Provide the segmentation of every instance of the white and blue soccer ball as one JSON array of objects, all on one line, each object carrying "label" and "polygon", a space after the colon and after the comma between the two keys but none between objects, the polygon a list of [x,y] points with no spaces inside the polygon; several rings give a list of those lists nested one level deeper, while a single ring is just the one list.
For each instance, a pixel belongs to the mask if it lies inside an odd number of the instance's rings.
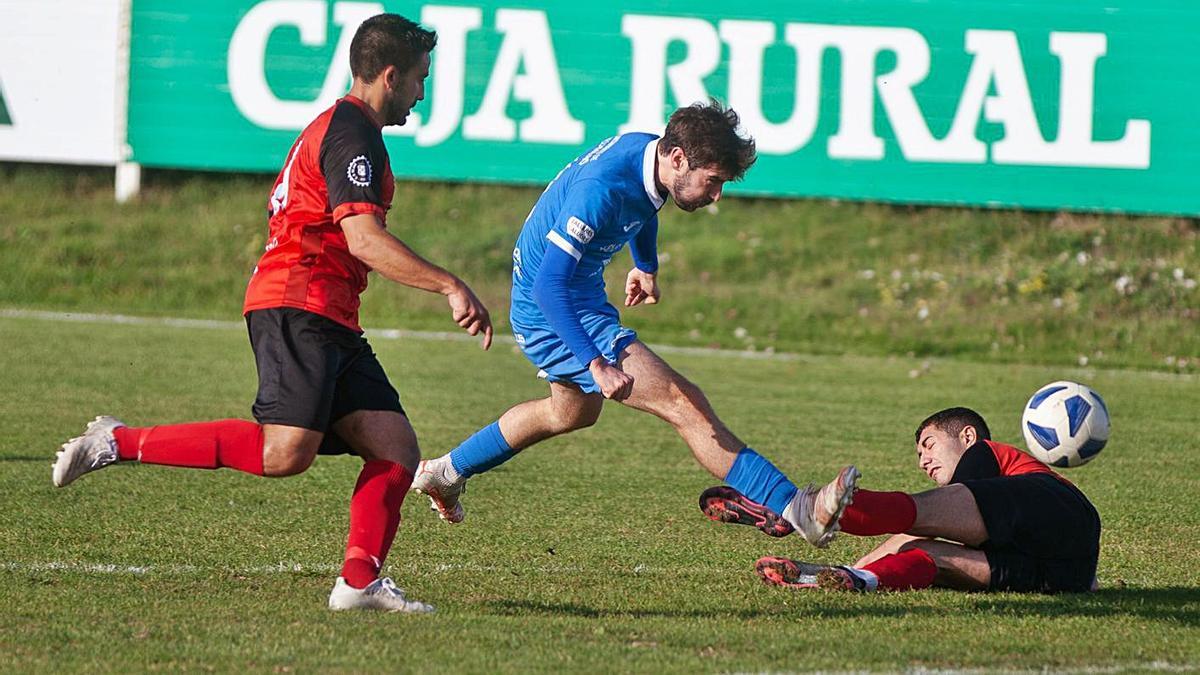
[{"label": "white and blue soccer ball", "polygon": [[1105,447],[1110,431],[1109,415],[1105,402],[1095,391],[1085,385],[1068,381],[1057,381],[1041,387],[1029,400],[1024,409],[1021,424],[1027,447],[1035,458],[1052,466],[1063,468],[1080,466],[1093,459]]}]

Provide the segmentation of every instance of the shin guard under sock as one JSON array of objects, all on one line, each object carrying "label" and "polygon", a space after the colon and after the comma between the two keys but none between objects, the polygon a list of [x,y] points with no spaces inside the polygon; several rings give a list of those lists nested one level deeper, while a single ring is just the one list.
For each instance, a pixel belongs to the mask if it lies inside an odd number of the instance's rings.
[{"label": "shin guard under sock", "polygon": [[936,564],[929,553],[919,548],[912,548],[898,553],[888,555],[861,568],[875,575],[878,580],[878,589],[901,590],[920,589],[930,587],[934,582],[937,572]]},{"label": "shin guard under sock", "polygon": [[909,494],[901,492],[877,492],[859,489],[855,492],[852,503],[846,508],[839,522],[842,531],[848,534],[859,536],[872,536],[884,534],[898,534],[907,532],[913,526],[916,516],[916,508],[914,500]]},{"label": "shin guard under sock", "polygon": [[365,463],[358,478],[350,504],[350,525],[344,564],[341,575],[349,585],[355,588],[364,588],[376,579],[391,546],[400,521],[400,507],[415,476],[399,463],[383,460],[370,460]]},{"label": "shin guard under sock", "polygon": [[220,420],[220,421],[158,426],[141,428],[119,427],[113,430],[120,460],[134,460],[152,464],[211,469],[226,467],[257,475],[263,475],[263,431],[261,425],[243,420]]}]

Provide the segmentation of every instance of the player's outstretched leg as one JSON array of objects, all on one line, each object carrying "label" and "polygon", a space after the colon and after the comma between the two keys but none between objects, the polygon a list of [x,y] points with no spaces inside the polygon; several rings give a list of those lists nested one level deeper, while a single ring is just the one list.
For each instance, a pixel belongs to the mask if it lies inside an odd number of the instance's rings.
[{"label": "player's outstretched leg", "polygon": [[814,564],[785,558],[769,557],[760,558],[755,565],[755,570],[765,583],[789,588],[861,591],[890,590],[915,590],[932,586],[939,570],[930,553],[918,547],[912,547],[886,556],[860,568],[847,566]]},{"label": "player's outstretched leg", "polygon": [[776,513],[817,546],[826,546],[836,533],[837,520],[852,495],[858,471],[852,470],[842,476],[844,484],[818,494],[811,486],[802,491],[770,461],[747,446],[724,425],[701,390],[668,365],[665,361],[642,343],[635,341],[623,350],[619,365],[634,378],[632,393],[621,402],[633,408],[651,413],[672,425],[686,443],[699,463],[713,475],[723,480],[748,501],[715,499],[700,507],[714,519],[765,526],[764,530],[773,536],[786,534],[775,522],[764,518],[765,511]]},{"label": "player's outstretched leg", "polygon": [[[213,469],[227,467],[257,475],[264,475],[264,426],[244,420],[227,420],[136,428],[131,428],[112,416],[100,416],[88,424],[84,434],[65,443],[57,454],[53,468],[52,479],[55,486],[63,487],[85,474],[119,462],[139,461],[143,463],[192,468]],[[307,462],[301,462],[296,470],[284,470],[276,475],[288,475],[307,468]]]},{"label": "player's outstretched leg", "polygon": [[845,510],[853,500],[860,473],[854,466],[843,467],[835,479],[818,490],[810,485],[799,491],[788,503],[783,514],[776,514],[772,509],[751,500],[732,488],[721,486],[707,489],[700,497],[700,507],[707,517],[715,521],[755,526],[770,536],[779,537],[790,533],[794,525],[811,545],[824,548],[834,538]]}]

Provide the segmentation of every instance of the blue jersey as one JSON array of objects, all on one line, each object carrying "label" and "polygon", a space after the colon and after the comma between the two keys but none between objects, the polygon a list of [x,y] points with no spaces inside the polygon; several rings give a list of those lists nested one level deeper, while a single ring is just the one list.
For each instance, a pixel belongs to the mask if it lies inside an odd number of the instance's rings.
[{"label": "blue jersey", "polygon": [[598,356],[615,363],[623,347],[637,338],[635,332],[620,325],[617,309],[608,303],[604,282],[604,269],[615,255],[629,242],[635,265],[644,272],[657,273],[657,215],[664,202],[656,183],[658,136],[642,133],[631,133],[607,139],[568,164],[547,187],[527,217],[513,253],[513,282],[510,317],[516,340],[526,356],[552,381],[572,382],[587,392],[598,390],[587,368]]},{"label": "blue jersey", "polygon": [[637,236],[633,249],[635,265],[648,272],[657,272],[657,214],[664,202],[655,185],[654,171],[658,137],[651,134],[631,133],[606,139],[567,165],[547,187],[527,217],[513,253],[513,285],[511,314],[514,321],[526,325],[542,325],[547,320],[533,298],[533,286],[548,246],[556,246],[578,262],[568,284],[572,301],[577,309],[602,306],[607,303],[603,272],[613,256]]}]

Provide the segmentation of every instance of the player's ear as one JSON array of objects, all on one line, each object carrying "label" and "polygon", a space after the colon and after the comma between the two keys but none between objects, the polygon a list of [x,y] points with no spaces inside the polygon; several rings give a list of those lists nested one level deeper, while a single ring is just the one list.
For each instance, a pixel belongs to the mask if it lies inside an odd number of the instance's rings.
[{"label": "player's ear", "polygon": [[393,65],[387,65],[380,74],[380,79],[387,89],[391,90],[396,89],[399,84],[399,80],[400,74],[397,68]]},{"label": "player's ear", "polygon": [[687,158],[682,148],[676,145],[670,152],[670,161],[672,169],[677,172],[681,172],[686,171],[688,164]]},{"label": "player's ear", "polygon": [[969,447],[975,444],[978,439],[978,433],[975,427],[971,425],[966,425],[959,434],[960,440],[964,443],[965,447]]}]

